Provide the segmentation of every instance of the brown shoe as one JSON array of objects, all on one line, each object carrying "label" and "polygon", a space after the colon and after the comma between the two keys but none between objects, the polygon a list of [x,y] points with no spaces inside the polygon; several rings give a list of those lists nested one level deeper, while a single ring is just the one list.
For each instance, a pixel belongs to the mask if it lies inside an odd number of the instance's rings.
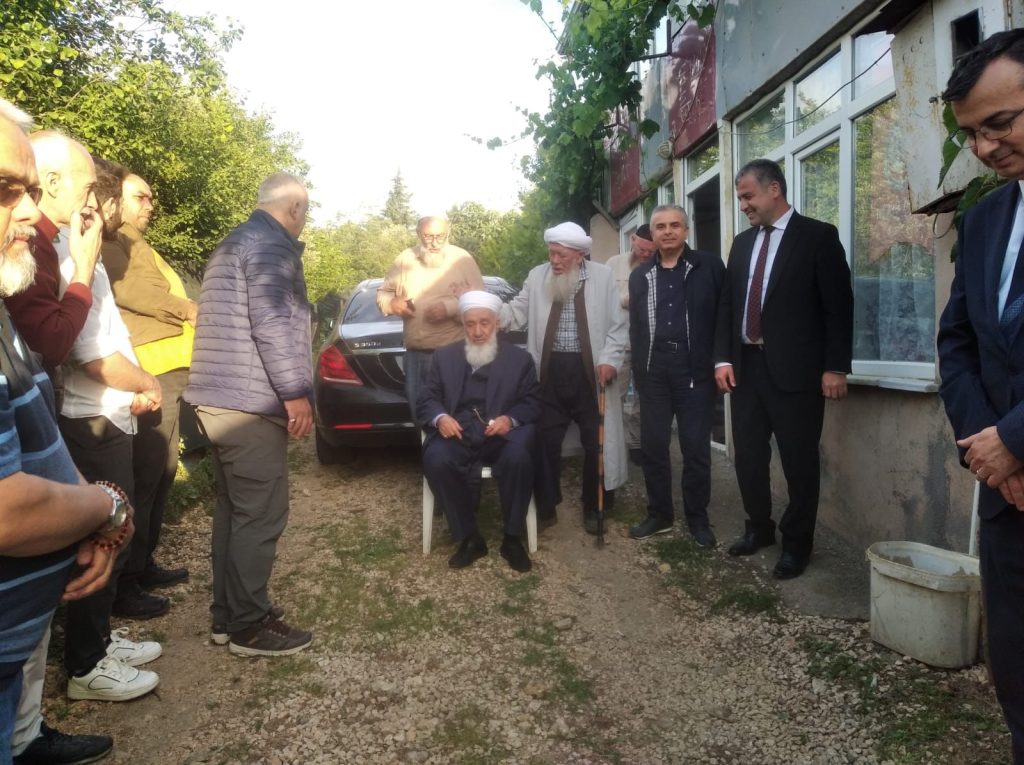
[{"label": "brown shoe", "polygon": [[245,657],[258,656],[283,656],[297,653],[309,647],[312,642],[312,632],[295,629],[280,619],[275,618],[269,613],[264,619],[240,631],[230,634],[229,650],[232,654]]}]

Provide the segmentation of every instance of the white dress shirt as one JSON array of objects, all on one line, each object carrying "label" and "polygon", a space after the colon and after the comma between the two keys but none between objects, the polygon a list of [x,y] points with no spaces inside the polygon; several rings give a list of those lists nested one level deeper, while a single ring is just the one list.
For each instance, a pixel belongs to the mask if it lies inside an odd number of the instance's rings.
[{"label": "white dress shirt", "polygon": [[1001,319],[1009,291],[1018,255],[1024,235],[1024,181],[1018,181],[1020,192],[1015,216],[1003,262],[999,283],[998,300],[998,314]]},{"label": "white dress shirt", "polygon": [[[104,416],[122,431],[130,435],[136,433],[136,418],[129,412],[135,393],[111,388],[89,377],[81,368],[81,364],[107,357],[119,352],[133,363],[138,364],[130,339],[130,334],[117,308],[108,277],[101,261],[96,266],[91,288],[93,299],[84,327],[74,343],[64,368],[64,397],[61,414],[69,418]],[[60,292],[62,297],[74,273],[75,266],[68,249],[68,228],[62,228],[55,243],[61,274]]]}]

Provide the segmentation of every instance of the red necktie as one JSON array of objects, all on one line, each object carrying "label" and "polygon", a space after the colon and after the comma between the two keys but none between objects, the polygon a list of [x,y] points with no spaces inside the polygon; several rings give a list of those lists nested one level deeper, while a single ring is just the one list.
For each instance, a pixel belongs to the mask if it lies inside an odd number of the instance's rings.
[{"label": "red necktie", "polygon": [[747,299],[746,313],[747,317],[745,335],[750,342],[755,343],[762,341],[761,317],[762,309],[762,296],[766,266],[771,234],[774,229],[771,225],[763,228],[763,240],[754,269]]}]

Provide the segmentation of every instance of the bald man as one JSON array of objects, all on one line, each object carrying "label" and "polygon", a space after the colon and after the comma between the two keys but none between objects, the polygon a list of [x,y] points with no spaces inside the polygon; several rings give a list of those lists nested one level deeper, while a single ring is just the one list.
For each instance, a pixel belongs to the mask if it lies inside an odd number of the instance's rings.
[{"label": "bald man", "polygon": [[212,536],[213,597],[211,638],[216,644],[228,643],[230,653],[241,656],[282,656],[302,651],[312,643],[312,633],[286,625],[268,597],[267,587],[272,571],[277,541],[285,528],[288,512],[287,439],[307,437],[313,424],[310,313],[301,260],[304,246],[298,239],[305,226],[309,200],[301,181],[285,173],[274,173],[259,186],[257,209],[216,248],[207,265],[200,295],[191,369],[184,399],[195,407],[202,428],[213,446],[215,473],[219,491]]}]

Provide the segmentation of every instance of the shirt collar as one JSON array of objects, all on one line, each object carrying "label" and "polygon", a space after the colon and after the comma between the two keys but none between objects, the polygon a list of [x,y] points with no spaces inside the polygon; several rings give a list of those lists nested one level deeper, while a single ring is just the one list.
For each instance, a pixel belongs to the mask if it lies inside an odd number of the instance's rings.
[{"label": "shirt collar", "polygon": [[795,207],[790,206],[786,213],[785,213],[772,224],[772,228],[777,230],[784,231],[795,212]]}]

